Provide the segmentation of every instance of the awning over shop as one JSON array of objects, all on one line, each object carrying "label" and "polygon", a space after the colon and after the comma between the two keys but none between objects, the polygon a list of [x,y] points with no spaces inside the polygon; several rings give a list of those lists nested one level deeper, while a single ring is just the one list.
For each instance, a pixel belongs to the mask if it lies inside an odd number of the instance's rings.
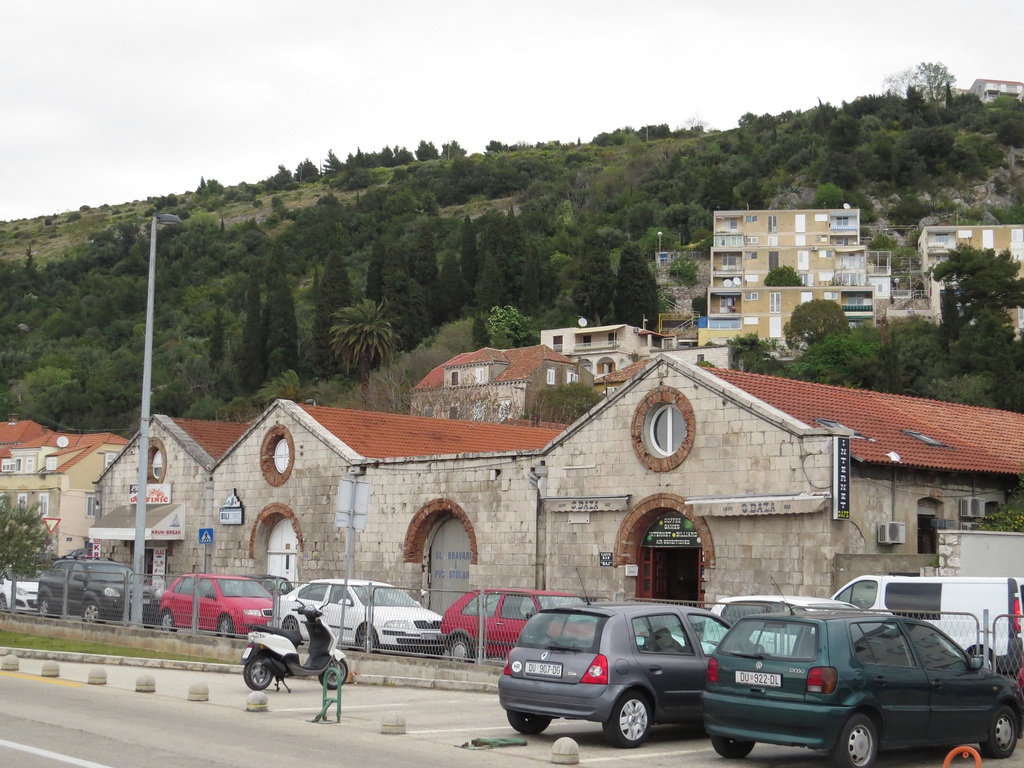
[{"label": "awning over shop", "polygon": [[807,514],[819,512],[826,508],[831,497],[831,493],[811,494],[789,494],[754,496],[715,496],[689,497],[685,502],[693,507],[698,514],[705,516],[756,516],[780,514]]},{"label": "awning over shop", "polygon": [[[169,504],[150,504],[146,506],[145,540],[185,540],[181,504],[171,503]],[[90,536],[95,539],[104,540],[135,540],[135,513],[136,509],[134,505],[123,505],[117,507],[93,524],[90,529]]]}]

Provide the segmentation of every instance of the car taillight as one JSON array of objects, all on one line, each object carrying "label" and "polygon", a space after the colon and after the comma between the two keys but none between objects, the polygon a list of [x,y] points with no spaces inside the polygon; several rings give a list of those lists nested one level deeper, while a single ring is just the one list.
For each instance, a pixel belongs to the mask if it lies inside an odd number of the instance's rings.
[{"label": "car taillight", "polygon": [[834,692],[837,686],[838,678],[838,673],[835,667],[814,667],[809,670],[806,682],[805,693],[830,694]]},{"label": "car taillight", "polygon": [[707,683],[717,683],[719,679],[719,672],[717,659],[711,658],[708,663],[707,670]]},{"label": "car taillight", "polygon": [[586,672],[581,679],[581,683],[594,684],[608,684],[608,665],[606,657],[599,653],[591,662]]},{"label": "car taillight", "polygon": [[510,663],[507,659],[504,669],[503,674],[506,675],[511,675]]},{"label": "car taillight", "polygon": [[1013,612],[1015,617],[1012,619],[1014,632],[1020,633],[1021,602],[1019,596],[1014,599]]}]

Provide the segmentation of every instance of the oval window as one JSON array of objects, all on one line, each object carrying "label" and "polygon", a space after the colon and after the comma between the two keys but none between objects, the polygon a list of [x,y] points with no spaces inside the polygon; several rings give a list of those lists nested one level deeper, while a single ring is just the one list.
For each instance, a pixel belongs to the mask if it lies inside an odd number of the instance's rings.
[{"label": "oval window", "polygon": [[682,413],[674,403],[665,403],[651,410],[648,415],[646,430],[649,450],[653,453],[665,457],[670,456],[678,450],[687,434],[687,425]]},{"label": "oval window", "polygon": [[289,467],[290,459],[289,445],[287,440],[282,439],[278,441],[274,448],[274,462],[275,468],[279,473],[284,474]]}]

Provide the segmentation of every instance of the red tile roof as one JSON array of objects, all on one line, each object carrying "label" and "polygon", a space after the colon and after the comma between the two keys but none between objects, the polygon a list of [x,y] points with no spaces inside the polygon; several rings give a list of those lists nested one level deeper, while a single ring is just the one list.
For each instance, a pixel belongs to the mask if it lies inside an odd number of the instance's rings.
[{"label": "red tile roof", "polygon": [[[1024,468],[1024,414],[896,395],[817,384],[723,369],[706,369],[711,373],[811,427],[820,427],[818,419],[830,419],[858,432],[867,439],[851,439],[851,452],[863,462],[889,465],[896,463],[888,454],[895,451],[901,465],[942,470],[1007,474],[1018,475]],[[907,430],[917,432],[941,442],[945,447],[932,446],[909,434]]]},{"label": "red tile roof", "polygon": [[595,380],[595,385],[612,385],[624,383],[646,367],[651,362],[651,358],[644,358],[635,362],[624,368],[611,372],[600,377]]},{"label": "red tile roof", "polygon": [[30,420],[6,419],[0,422],[0,445],[21,443],[25,441],[34,439],[42,435],[44,431],[42,425]]},{"label": "red tile roof", "polygon": [[209,421],[179,418],[173,418],[173,422],[182,429],[191,437],[215,460],[219,460],[226,452],[244,433],[249,426],[248,423]]},{"label": "red tile roof", "polygon": [[369,458],[389,458],[496,452],[540,449],[562,432],[561,428],[530,427],[414,416],[400,414],[332,408],[321,406],[299,405],[318,423],[360,455]]},{"label": "red tile roof", "polygon": [[431,370],[414,388],[419,389],[435,388],[443,386],[445,369],[461,366],[507,363],[505,369],[488,383],[521,381],[529,379],[545,362],[555,362],[575,365],[574,361],[544,345],[537,345],[529,347],[501,350],[487,347],[458,355]]}]

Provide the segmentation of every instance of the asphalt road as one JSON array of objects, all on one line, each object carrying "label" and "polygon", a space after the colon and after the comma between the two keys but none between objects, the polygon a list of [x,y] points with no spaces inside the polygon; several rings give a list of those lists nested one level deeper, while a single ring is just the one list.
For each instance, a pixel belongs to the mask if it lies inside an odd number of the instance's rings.
[{"label": "asphalt road", "polygon": [[[361,768],[420,766],[516,768],[550,763],[555,742],[566,735],[577,742],[581,765],[665,768],[718,766],[827,768],[826,754],[759,744],[745,761],[725,761],[716,755],[701,730],[658,725],[645,745],[635,750],[619,750],[605,744],[598,724],[556,720],[543,735],[525,737],[527,745],[480,750],[460,748],[475,738],[522,738],[510,728],[494,694],[348,684],[341,689],[341,723],[315,724],[310,722],[321,707],[322,693],[314,679],[290,682],[293,693],[268,689],[269,709],[261,714],[245,711],[249,692],[240,675],[60,662],[60,678],[40,678],[43,660],[23,659],[17,672],[0,672],[0,765],[18,768],[54,768],[65,764],[88,768],[216,768],[266,766],[357,766]],[[940,768],[948,749],[884,752],[877,764],[885,768]],[[406,735],[382,735],[380,726],[393,713],[400,713],[406,724]],[[208,686],[208,702],[188,702],[189,687],[195,684]],[[152,675],[156,684],[156,693],[136,693],[136,682],[141,675]],[[90,670],[103,668],[107,674],[106,686],[87,685]],[[999,762],[1000,768],[1024,768],[1024,747],[1010,759]],[[974,766],[973,760],[956,759],[951,765]]]}]

